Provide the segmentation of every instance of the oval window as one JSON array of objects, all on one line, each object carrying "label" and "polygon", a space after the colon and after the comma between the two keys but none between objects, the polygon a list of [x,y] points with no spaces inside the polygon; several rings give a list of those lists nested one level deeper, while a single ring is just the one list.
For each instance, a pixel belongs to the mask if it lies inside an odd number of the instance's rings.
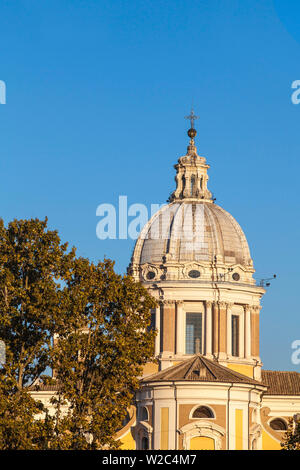
[{"label": "oval window", "polygon": [[234,273],[232,276],[233,280],[238,281],[240,280],[240,275],[238,273]]},{"label": "oval window", "polygon": [[190,272],[189,270],[188,276],[191,278],[199,278],[200,276],[200,272],[197,270],[191,270]]},{"label": "oval window", "polygon": [[283,431],[287,430],[287,427],[286,422],[279,418],[275,418],[277,419],[273,419],[270,423],[270,427],[274,430],[279,431]]},{"label": "oval window", "polygon": [[154,279],[155,277],[155,272],[151,271],[149,271],[146,276],[147,279],[150,280]]}]

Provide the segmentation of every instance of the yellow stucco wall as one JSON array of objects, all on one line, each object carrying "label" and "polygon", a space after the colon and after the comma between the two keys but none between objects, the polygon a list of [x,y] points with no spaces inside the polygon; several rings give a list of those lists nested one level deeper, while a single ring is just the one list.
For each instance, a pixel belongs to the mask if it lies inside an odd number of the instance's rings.
[{"label": "yellow stucco wall", "polygon": [[190,444],[190,450],[215,450],[214,439],[207,437],[195,437],[191,439]]},{"label": "yellow stucco wall", "polygon": [[120,438],[121,444],[121,449],[126,450],[135,450],[136,448],[135,440],[134,439],[130,429],[129,430],[125,435]]},{"label": "yellow stucco wall", "polygon": [[161,449],[164,450],[168,450],[169,440],[169,408],[165,407],[162,407],[161,410]]},{"label": "yellow stucco wall", "polygon": [[159,368],[158,364],[148,362],[150,363],[146,363],[143,367],[143,371],[142,375],[143,377],[154,374],[158,372]]},{"label": "yellow stucco wall", "polygon": [[253,367],[249,365],[238,364],[234,364],[231,363],[227,364],[227,367],[230,368],[230,369],[240,373],[251,378],[253,378]]},{"label": "yellow stucco wall", "polygon": [[235,409],[235,446],[236,450],[243,450],[243,410],[239,409]]},{"label": "yellow stucco wall", "polygon": [[280,443],[276,440],[268,433],[264,430],[262,430],[262,449],[265,450],[280,450],[281,448]]}]

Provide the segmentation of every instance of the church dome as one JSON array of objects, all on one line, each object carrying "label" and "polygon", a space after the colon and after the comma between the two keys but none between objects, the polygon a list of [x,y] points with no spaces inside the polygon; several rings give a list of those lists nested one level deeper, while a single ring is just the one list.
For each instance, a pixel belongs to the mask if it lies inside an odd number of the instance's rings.
[{"label": "church dome", "polygon": [[248,266],[252,263],[246,238],[241,228],[234,218],[227,211],[210,201],[186,199],[179,201],[175,201],[159,210],[145,226],[136,245],[133,256],[135,263],[142,265],[146,263],[162,263],[166,258],[169,262],[182,263],[194,261],[199,262],[213,262],[217,261],[223,264]]},{"label": "church dome", "polygon": [[176,188],[169,198],[169,204],[162,207],[148,222],[143,229],[136,243],[129,268],[129,272],[142,281],[200,279],[208,281],[217,280],[235,282],[254,283],[252,276],[254,271],[247,241],[242,229],[234,218],[226,211],[215,203],[211,193],[207,187],[209,166],[203,156],[199,156],[194,141],[196,134],[192,120],[192,126],[188,133],[190,140],[186,155],[179,158],[177,163],[174,167],[176,171]]}]

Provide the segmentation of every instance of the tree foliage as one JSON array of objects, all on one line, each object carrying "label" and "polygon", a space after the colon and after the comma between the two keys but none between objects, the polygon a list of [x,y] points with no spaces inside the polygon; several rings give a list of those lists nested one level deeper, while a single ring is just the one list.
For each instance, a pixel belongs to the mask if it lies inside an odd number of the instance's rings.
[{"label": "tree foliage", "polygon": [[298,419],[295,423],[292,417],[289,421],[288,429],[285,434],[285,436],[282,443],[281,444],[282,449],[285,450],[300,450],[300,419]]},{"label": "tree foliage", "polygon": [[[130,276],[120,276],[114,272],[112,261],[106,260],[95,265],[82,258],[75,261],[71,278],[67,281],[65,302],[68,306],[66,320],[62,323],[53,356],[57,379],[61,385],[60,392],[69,403],[69,413],[66,418],[73,430],[80,429],[81,433],[72,432],[73,440],[71,448],[80,448],[84,446],[91,448],[117,447],[118,443],[112,438],[125,417],[127,409],[139,384],[138,379],[142,372],[142,367],[153,355],[154,333],[148,327],[150,323],[150,309],[156,305],[142,285],[135,283]],[[88,434],[93,441],[88,444],[85,438]]]},{"label": "tree foliage", "polygon": [[[87,259],[75,257],[75,250],[67,250],[67,244],[61,244],[57,231],[47,230],[47,220],[14,220],[6,227],[0,220],[0,338],[6,344],[6,363],[0,371],[0,449],[25,449],[50,448],[55,449],[116,448],[118,444],[114,437],[133,398],[143,366],[153,355],[154,333],[150,328],[150,309],[156,305],[146,290],[129,276],[121,276],[115,273],[113,261],[107,260],[94,264]],[[50,416],[41,403],[31,399],[30,392],[35,384],[52,380],[44,375],[50,366],[55,372],[55,381],[59,390],[53,398],[54,416]],[[37,414],[44,418],[36,419]]]}]

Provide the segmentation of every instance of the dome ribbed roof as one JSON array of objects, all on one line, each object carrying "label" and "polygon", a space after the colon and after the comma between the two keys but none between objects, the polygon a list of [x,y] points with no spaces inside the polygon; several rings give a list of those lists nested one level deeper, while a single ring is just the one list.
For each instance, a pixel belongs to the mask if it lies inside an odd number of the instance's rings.
[{"label": "dome ribbed roof", "polygon": [[191,261],[206,262],[217,261],[232,265],[237,263],[248,267],[252,262],[247,241],[242,229],[233,217],[226,211],[212,202],[195,200],[190,199],[172,203],[163,207],[151,218],[142,231],[134,249],[133,261],[141,265],[145,263],[160,263],[165,257],[169,261],[178,263]]}]

